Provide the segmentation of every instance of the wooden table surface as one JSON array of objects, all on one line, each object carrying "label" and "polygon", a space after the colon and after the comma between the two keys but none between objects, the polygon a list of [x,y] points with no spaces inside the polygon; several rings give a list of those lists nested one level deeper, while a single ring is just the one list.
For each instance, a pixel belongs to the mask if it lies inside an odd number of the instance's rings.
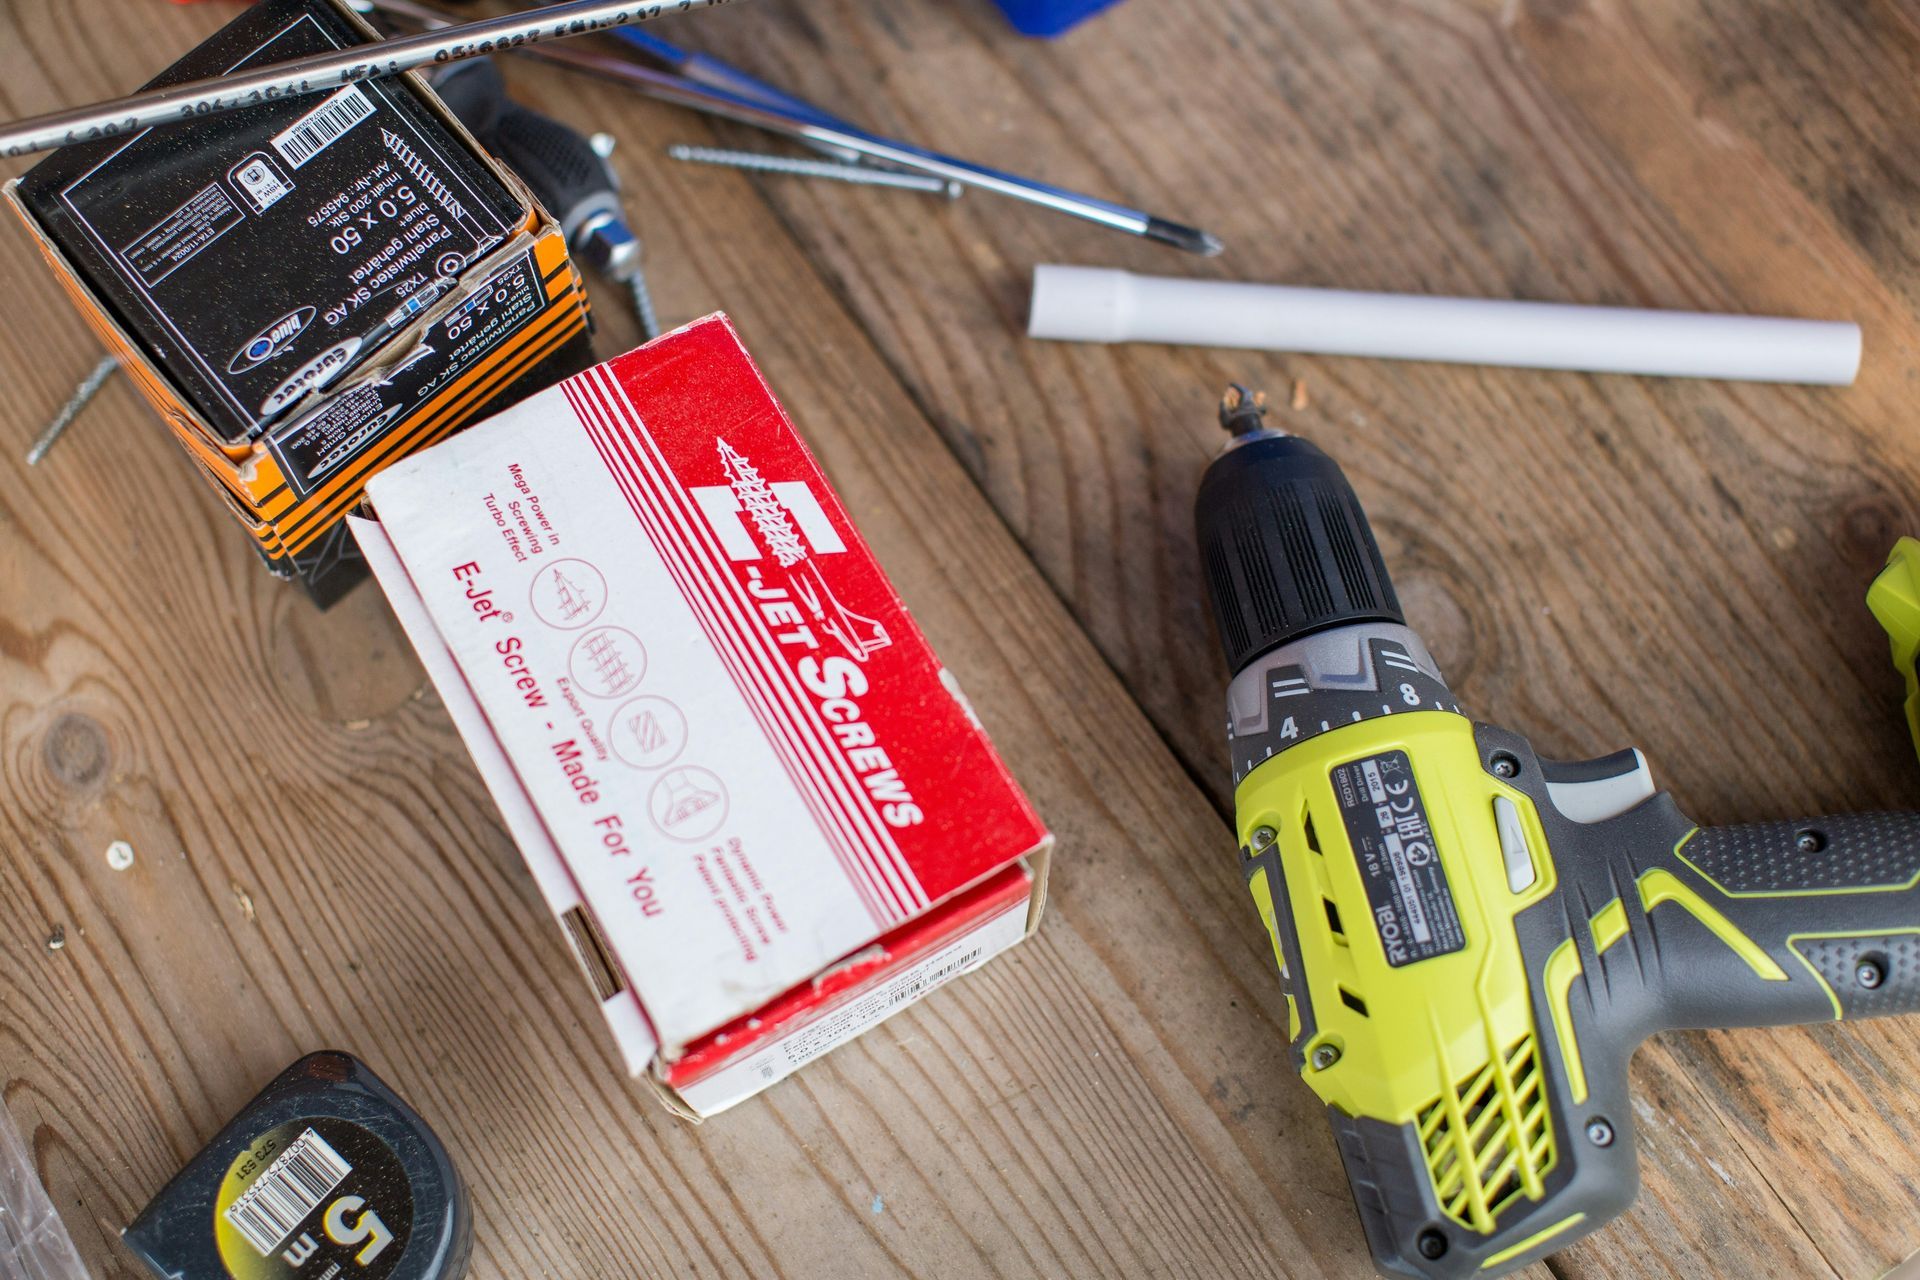
[{"label": "wooden table surface", "polygon": [[[1017,39],[984,0],[755,0],[661,28],[876,129],[1139,204],[1221,233],[1230,253],[1206,262],[989,196],[939,200],[693,168],[663,158],[666,143],[761,140],[540,66],[512,65],[514,91],[581,127],[612,131],[666,320],[728,310],[1059,840],[1050,914],[1037,939],[709,1125],[684,1125],[622,1077],[584,985],[431,688],[374,589],[321,614],[268,577],[128,385],[115,381],[41,468],[20,455],[98,351],[15,228],[0,242],[0,1085],[56,1203],[97,1276],[132,1274],[115,1233],[254,1090],[305,1050],[352,1048],[416,1103],[455,1149],[475,1192],[478,1276],[1367,1276],[1370,1266],[1323,1113],[1288,1068],[1280,988],[1232,851],[1218,658],[1196,570],[1189,504],[1218,436],[1211,406],[1229,377],[1272,388],[1282,420],[1341,459],[1370,510],[1409,613],[1469,708],[1568,758],[1639,744],[1692,817],[1713,823],[1912,803],[1917,774],[1883,640],[1860,597],[1896,535],[1920,530],[1920,5],[1911,0],[1134,0],[1056,44]],[[1532,1276],[1877,1276],[1920,1245],[1920,1021],[1661,1036],[1633,1064],[1644,1190],[1632,1212]],[[1358,288],[1856,318],[1867,333],[1863,376],[1847,391],[1678,382],[1210,351],[1038,344],[1022,337],[1030,267],[1047,260]],[[0,117],[40,112],[124,92],[208,34],[231,10],[142,0],[0,2]],[[633,341],[618,297],[601,295],[603,355]]]}]

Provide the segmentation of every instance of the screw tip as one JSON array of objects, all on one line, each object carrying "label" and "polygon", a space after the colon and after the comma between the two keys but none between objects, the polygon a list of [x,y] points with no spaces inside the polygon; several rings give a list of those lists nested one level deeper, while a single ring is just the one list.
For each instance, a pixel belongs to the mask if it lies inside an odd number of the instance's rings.
[{"label": "screw tip", "polygon": [[1201,256],[1212,257],[1224,252],[1224,243],[1216,236],[1204,230],[1176,223],[1156,217],[1150,217],[1142,233],[1146,237]]}]

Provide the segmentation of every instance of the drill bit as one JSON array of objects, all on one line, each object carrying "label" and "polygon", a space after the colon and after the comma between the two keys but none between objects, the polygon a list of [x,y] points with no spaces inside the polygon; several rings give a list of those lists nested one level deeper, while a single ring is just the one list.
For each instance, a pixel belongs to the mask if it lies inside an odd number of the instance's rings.
[{"label": "drill bit", "polygon": [[1234,436],[1247,434],[1260,429],[1267,410],[1267,397],[1264,391],[1255,392],[1240,383],[1231,383],[1222,398],[1219,413],[1221,426]]}]

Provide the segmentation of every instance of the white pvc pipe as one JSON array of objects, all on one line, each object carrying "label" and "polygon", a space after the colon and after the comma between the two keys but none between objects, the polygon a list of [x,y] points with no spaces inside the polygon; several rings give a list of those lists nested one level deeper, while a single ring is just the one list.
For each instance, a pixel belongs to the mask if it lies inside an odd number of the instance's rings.
[{"label": "white pvc pipe", "polygon": [[1400,295],[1138,276],[1116,270],[1041,264],[1035,272],[1029,335],[1039,338],[1100,342],[1140,341],[1599,372],[1846,385],[1857,375],[1861,353],[1861,330],[1853,323],[1526,302]]}]

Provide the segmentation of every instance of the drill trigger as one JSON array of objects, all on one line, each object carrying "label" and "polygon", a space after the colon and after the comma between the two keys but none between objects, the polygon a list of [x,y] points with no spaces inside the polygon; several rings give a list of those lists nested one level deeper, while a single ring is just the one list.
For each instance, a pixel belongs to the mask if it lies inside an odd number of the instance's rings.
[{"label": "drill trigger", "polygon": [[1568,820],[1583,824],[1599,823],[1625,813],[1652,797],[1656,791],[1646,758],[1638,748],[1631,748],[1602,757],[1578,762],[1539,761],[1552,805]]}]

